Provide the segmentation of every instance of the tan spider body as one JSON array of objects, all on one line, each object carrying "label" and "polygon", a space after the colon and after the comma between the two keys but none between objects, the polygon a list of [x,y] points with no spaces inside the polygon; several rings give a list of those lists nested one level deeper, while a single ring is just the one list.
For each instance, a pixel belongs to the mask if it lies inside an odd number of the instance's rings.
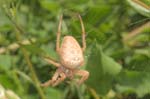
[{"label": "tan spider body", "polygon": [[82,43],[83,47],[81,48],[79,44],[74,37],[70,36],[65,36],[63,39],[61,46],[59,45],[60,41],[62,18],[62,16],[61,16],[58,28],[57,36],[56,49],[56,50],[60,57],[60,63],[58,63],[50,58],[51,57],[44,57],[44,60],[51,64],[52,64],[58,68],[55,73],[53,77],[48,81],[40,85],[44,86],[48,86],[50,85],[55,86],[59,84],[61,82],[67,77],[71,79],[73,79],[73,78],[75,74],[81,76],[81,79],[77,82],[80,84],[84,82],[88,77],[89,76],[89,72],[84,70],[80,70],[79,67],[83,65],[84,61],[84,58],[83,53],[86,47],[85,36],[85,32],[83,23],[80,15],[78,16],[79,18],[81,23],[82,31]]},{"label": "tan spider body", "polygon": [[60,61],[63,66],[70,69],[75,69],[82,65],[84,61],[83,53],[81,48],[77,41],[71,36],[65,36],[62,42],[62,43],[59,54],[60,54]]}]

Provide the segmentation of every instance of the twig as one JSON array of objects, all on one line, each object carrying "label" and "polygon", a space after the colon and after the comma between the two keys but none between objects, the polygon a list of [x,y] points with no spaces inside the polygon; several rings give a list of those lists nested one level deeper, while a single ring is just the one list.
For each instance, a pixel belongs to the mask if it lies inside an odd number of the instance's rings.
[{"label": "twig", "polygon": [[142,33],[143,30],[147,28],[150,28],[150,21],[148,21],[148,22],[137,28],[128,33],[128,35],[123,38],[124,43],[125,42],[137,35],[141,33]]},{"label": "twig", "polygon": [[16,50],[20,47],[20,43],[22,45],[27,45],[31,44],[32,41],[32,43],[36,42],[36,39],[34,38],[29,39],[31,40],[23,40],[22,42],[18,43],[13,43],[11,44],[7,47],[0,47],[0,54],[2,54],[6,52],[8,51],[6,50],[12,50],[12,51]]}]

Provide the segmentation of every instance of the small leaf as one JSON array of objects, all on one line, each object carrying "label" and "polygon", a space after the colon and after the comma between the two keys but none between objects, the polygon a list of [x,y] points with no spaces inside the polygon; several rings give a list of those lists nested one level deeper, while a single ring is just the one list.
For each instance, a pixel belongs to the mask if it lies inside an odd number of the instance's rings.
[{"label": "small leaf", "polygon": [[23,72],[18,70],[14,70],[15,74],[16,73],[27,81],[28,81],[33,84],[33,82],[31,78]]},{"label": "small leaf", "polygon": [[44,53],[44,51],[37,46],[33,44],[29,44],[31,45],[22,45],[22,47],[23,47],[29,51],[30,53],[40,55]]},{"label": "small leaf", "polygon": [[7,55],[0,55],[0,68],[7,70],[11,68],[11,56]]},{"label": "small leaf", "polygon": [[49,11],[57,12],[55,11],[58,10],[59,6],[60,5],[56,2],[51,0],[43,0],[41,1],[40,2],[42,7]]},{"label": "small leaf", "polygon": [[49,88],[51,87],[47,88],[46,92],[47,94],[48,99],[51,99],[49,98],[54,99],[61,99],[62,97],[62,93],[61,95],[62,92],[53,88]]}]

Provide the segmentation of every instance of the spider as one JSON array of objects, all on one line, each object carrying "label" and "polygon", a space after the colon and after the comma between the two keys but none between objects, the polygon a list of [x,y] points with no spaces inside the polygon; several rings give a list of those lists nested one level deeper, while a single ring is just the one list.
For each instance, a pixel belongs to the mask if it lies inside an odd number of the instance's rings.
[{"label": "spider", "polygon": [[72,36],[66,36],[63,38],[61,46],[60,45],[61,28],[63,15],[61,15],[60,18],[58,27],[56,43],[56,51],[58,54],[60,58],[60,63],[56,62],[56,61],[49,57],[44,57],[44,60],[51,64],[52,64],[57,67],[57,69],[52,78],[46,82],[41,84],[41,86],[47,87],[48,86],[55,86],[62,82],[65,78],[68,78],[73,79],[74,75],[77,75],[82,77],[77,81],[78,84],[82,84],[89,76],[89,72],[85,70],[81,70],[78,68],[84,64],[84,58],[83,54],[86,48],[85,32],[84,25],[82,19],[80,15],[78,15],[80,21],[82,32],[82,49],[76,39]]}]

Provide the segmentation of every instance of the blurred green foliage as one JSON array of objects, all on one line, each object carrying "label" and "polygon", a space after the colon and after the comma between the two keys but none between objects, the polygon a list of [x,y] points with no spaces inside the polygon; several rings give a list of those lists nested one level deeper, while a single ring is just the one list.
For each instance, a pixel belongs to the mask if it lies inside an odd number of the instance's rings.
[{"label": "blurred green foliage", "polygon": [[[56,0],[0,0],[0,84],[2,85],[7,89],[13,90],[21,99],[92,99],[150,99],[150,44],[150,18],[149,20],[150,13],[142,7],[137,7],[137,3],[131,0]],[[59,57],[55,51],[56,35],[60,14],[64,15],[62,30],[62,35],[61,39],[66,35],[71,35],[75,37],[81,45],[81,28],[79,20],[77,17],[77,12],[81,15],[85,25],[87,46],[85,54],[85,65],[82,69],[89,70],[90,74],[89,78],[83,85],[79,86],[74,81],[66,80],[56,87],[40,88],[39,83],[46,81],[52,77],[56,69],[53,65],[45,63],[42,59],[42,55],[47,55],[59,61]],[[146,5],[150,3],[149,1],[143,0]],[[2,91],[0,89],[0,99]]]}]

